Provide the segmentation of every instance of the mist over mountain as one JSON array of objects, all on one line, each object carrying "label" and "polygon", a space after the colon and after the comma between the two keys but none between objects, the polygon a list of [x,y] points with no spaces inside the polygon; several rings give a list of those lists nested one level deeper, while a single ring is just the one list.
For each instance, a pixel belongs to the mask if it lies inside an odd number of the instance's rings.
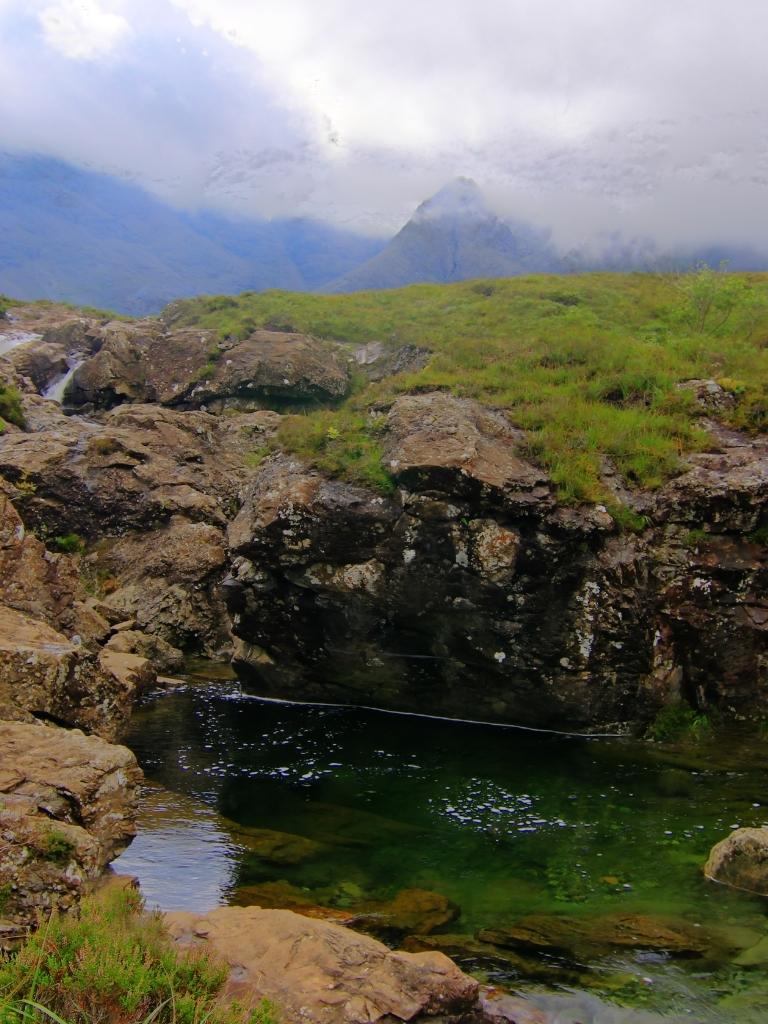
[{"label": "mist over mountain", "polygon": [[618,231],[598,234],[566,252],[558,252],[546,229],[521,220],[501,217],[489,205],[480,187],[469,178],[456,178],[423,202],[391,240],[370,237],[307,218],[263,220],[230,216],[209,210],[190,212],[169,205],[133,183],[44,157],[0,154],[0,291],[18,298],[46,298],[102,307],[136,315],[156,312],[173,299],[195,295],[276,289],[334,292],[392,288],[420,282],[446,283],[468,279],[593,270],[679,271],[703,261],[714,267],[725,261],[734,270],[766,269],[766,251],[715,243],[701,248],[663,249],[651,237],[627,237]]},{"label": "mist over mountain", "polygon": [[457,178],[420,205],[412,217],[382,251],[326,288],[338,292],[396,287],[417,282],[447,283],[478,277],[503,277],[536,272],[559,273],[565,268],[549,241],[548,233],[526,224],[503,221],[489,209],[479,187],[471,179]]},{"label": "mist over mountain", "polygon": [[317,288],[361,263],[379,250],[384,243],[308,219],[279,220],[231,219],[210,211],[191,213],[169,206],[139,187],[107,175],[83,170],[50,158],[0,154],[0,291],[19,298],[47,298],[103,307],[137,315],[157,311],[174,298],[199,294],[275,288],[306,290]]}]

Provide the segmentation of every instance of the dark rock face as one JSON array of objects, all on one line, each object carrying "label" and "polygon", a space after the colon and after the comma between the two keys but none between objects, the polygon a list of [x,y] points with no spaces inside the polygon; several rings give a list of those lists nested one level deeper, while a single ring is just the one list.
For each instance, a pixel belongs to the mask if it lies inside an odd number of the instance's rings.
[{"label": "dark rock face", "polygon": [[[263,465],[229,531],[233,571],[225,586],[236,639],[236,666],[261,692],[319,700],[362,703],[430,713],[579,729],[645,722],[665,703],[686,697],[743,712],[760,710],[766,702],[765,656],[768,603],[765,551],[747,536],[764,520],[768,463],[763,442],[735,444],[691,459],[691,469],[646,502],[651,526],[639,536],[618,534],[603,508],[558,508],[545,475],[515,453],[516,435],[503,418],[472,403],[437,394],[401,397],[390,410],[387,458],[401,488],[396,497],[380,497],[342,482],[330,482],[285,456]],[[691,542],[693,524],[707,523],[705,541]]]}]

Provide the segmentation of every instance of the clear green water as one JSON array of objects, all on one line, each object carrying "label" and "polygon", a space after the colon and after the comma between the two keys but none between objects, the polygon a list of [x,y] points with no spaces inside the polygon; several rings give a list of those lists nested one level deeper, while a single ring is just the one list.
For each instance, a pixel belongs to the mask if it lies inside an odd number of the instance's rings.
[{"label": "clear green water", "polygon": [[[595,990],[610,989],[629,974],[639,981],[618,986],[617,998],[686,1015],[689,1020],[753,1023],[768,1020],[768,976],[764,967],[741,968],[732,961],[768,933],[765,902],[705,882],[700,870],[710,846],[737,825],[768,824],[768,771],[762,742],[737,735],[721,736],[686,747],[662,747],[629,740],[576,738],[360,710],[277,704],[243,696],[235,682],[197,683],[148,699],[135,715],[127,742],[136,752],[149,781],[140,835],[116,867],[138,874],[150,904],[201,909],[236,898],[238,887],[285,879],[327,905],[342,907],[359,898],[386,899],[411,886],[442,892],[460,907],[460,917],[443,930],[467,935],[535,912],[585,916],[631,911],[682,919],[717,934],[720,951],[703,960],[671,961],[660,955],[618,952],[588,965]],[[327,844],[323,853],[295,865],[272,865],[241,847],[230,822],[310,837]],[[507,984],[525,984],[518,971],[477,960],[470,965]]]}]

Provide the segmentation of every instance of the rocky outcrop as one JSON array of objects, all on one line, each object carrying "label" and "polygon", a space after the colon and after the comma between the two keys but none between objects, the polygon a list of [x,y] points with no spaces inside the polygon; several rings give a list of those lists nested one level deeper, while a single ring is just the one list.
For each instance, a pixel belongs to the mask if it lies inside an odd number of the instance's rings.
[{"label": "rocky outcrop", "polygon": [[258,330],[242,341],[220,341],[213,332],[179,329],[167,330],[158,320],[109,324],[102,328],[99,350],[76,370],[66,398],[71,406],[109,409],[124,402],[156,402],[169,406],[255,409],[269,407],[280,401],[297,404],[339,400],[349,388],[349,358],[341,346],[300,334]]},{"label": "rocky outcrop", "polygon": [[632,498],[649,525],[638,534],[620,532],[603,506],[559,507],[545,474],[525,460],[521,436],[501,416],[472,402],[439,393],[403,396],[389,410],[384,457],[399,486],[394,496],[379,495],[323,476],[285,456],[266,461],[245,494],[243,506],[228,530],[232,571],[225,584],[235,637],[236,667],[264,693],[380,705],[410,710],[479,718],[571,728],[616,728],[649,720],[665,703],[686,698],[701,708],[714,704],[741,713],[761,714],[768,700],[768,575],[765,549],[750,534],[764,523],[768,507],[768,450],[764,441],[721,433],[710,452],[689,456],[689,469],[656,493]]},{"label": "rocky outcrop", "polygon": [[112,652],[90,653],[81,646],[41,622],[7,607],[0,606],[0,718],[42,718],[70,726],[76,726],[109,738],[119,735],[138,693],[155,683],[155,674],[146,658]]},{"label": "rocky outcrop", "polygon": [[175,913],[164,915],[170,934],[181,948],[201,948],[226,964],[230,971],[224,994],[249,1008],[265,997],[276,1003],[285,1023],[306,1021],[316,1024],[368,1024],[388,1020],[410,1021],[425,1017],[449,1018],[465,1014],[475,1007],[479,985],[464,974],[445,956],[434,951],[414,954],[394,952],[377,941],[330,922],[310,919],[285,910],[227,907],[202,915]]},{"label": "rocky outcrop", "polygon": [[729,886],[762,895],[768,895],[768,827],[750,828],[737,828],[728,836],[713,847],[704,868],[705,877]]},{"label": "rocky outcrop", "polygon": [[[131,751],[75,730],[65,730],[36,723],[0,721],[0,890],[4,896],[0,914],[7,926],[33,924],[38,913],[70,907],[95,884],[107,864],[126,847],[135,833],[135,814],[141,773]],[[0,937],[12,929],[0,927]]]}]

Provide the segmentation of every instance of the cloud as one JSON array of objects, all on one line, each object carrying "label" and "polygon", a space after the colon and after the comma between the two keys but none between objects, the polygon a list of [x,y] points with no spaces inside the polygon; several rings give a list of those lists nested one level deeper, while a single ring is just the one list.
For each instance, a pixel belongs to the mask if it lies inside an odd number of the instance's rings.
[{"label": "cloud", "polygon": [[237,213],[319,216],[360,229],[393,231],[422,199],[456,174],[468,174],[485,185],[501,209],[551,225],[562,245],[578,244],[590,233],[620,229],[680,241],[722,238],[756,241],[768,236],[768,124],[763,51],[768,11],[762,0],[742,0],[730,15],[719,0],[579,0],[388,0],[362,7],[357,0],[20,0],[0,0],[0,146],[41,151],[132,177],[166,198],[187,205],[206,204]]},{"label": "cloud", "polygon": [[61,0],[42,9],[38,16],[45,41],[49,46],[66,57],[77,60],[92,60],[103,56],[113,50],[130,32],[129,23],[121,15],[105,9],[93,0]]}]

